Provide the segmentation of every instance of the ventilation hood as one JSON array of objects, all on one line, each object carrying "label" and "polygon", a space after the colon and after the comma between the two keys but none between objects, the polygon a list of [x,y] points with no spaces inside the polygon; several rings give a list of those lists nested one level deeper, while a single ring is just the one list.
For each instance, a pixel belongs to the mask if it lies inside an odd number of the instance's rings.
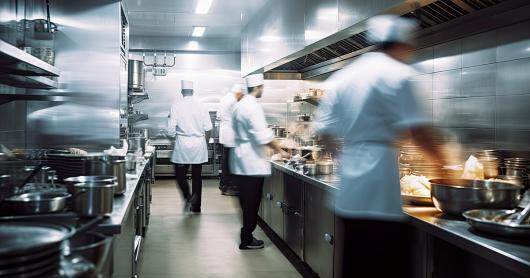
[{"label": "ventilation hood", "polygon": [[[333,65],[372,50],[376,48],[370,42],[367,37],[367,32],[359,28],[364,28],[364,23],[360,23],[356,33],[345,38],[312,51],[303,50],[280,61],[265,68],[265,72],[269,74],[278,73],[299,73],[302,79],[310,78],[316,75],[316,73],[321,74],[341,68],[341,64]],[[435,1],[418,2],[415,8],[410,8],[410,2],[407,10],[402,8],[401,13],[397,10],[404,17],[416,19],[419,23],[421,29],[418,33],[418,37],[425,36],[434,32],[438,31],[439,27],[447,25],[459,20],[466,20],[474,14],[482,14],[481,17],[489,17],[488,15],[496,15],[494,6],[504,6],[502,10],[508,10],[513,9],[518,6],[527,5],[526,1],[512,0],[439,0]],[[317,68],[326,67],[326,71],[321,70],[315,71]],[[497,20],[490,17],[491,22]],[[488,14],[483,13],[489,10]],[[421,2],[425,5],[420,6]]]}]

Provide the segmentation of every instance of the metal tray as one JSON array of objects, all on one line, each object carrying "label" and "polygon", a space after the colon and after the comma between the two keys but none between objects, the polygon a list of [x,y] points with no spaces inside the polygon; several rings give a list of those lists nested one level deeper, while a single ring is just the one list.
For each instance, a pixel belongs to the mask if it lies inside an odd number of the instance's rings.
[{"label": "metal tray", "polygon": [[402,200],[404,203],[412,205],[425,206],[434,206],[433,202],[430,196],[429,197],[423,196],[417,196],[413,195],[401,194]]},{"label": "metal tray", "polygon": [[479,231],[490,234],[505,237],[515,238],[513,237],[521,238],[530,239],[530,224],[526,223],[522,225],[508,224],[499,223],[492,220],[497,216],[505,214],[512,210],[484,209],[477,209],[464,212],[463,215],[466,219],[470,226]]}]

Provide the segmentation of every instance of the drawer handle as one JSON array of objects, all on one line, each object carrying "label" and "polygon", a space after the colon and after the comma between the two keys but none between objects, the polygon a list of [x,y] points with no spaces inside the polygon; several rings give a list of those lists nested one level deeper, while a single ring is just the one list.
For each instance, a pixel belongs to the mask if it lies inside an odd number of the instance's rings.
[{"label": "drawer handle", "polygon": [[278,202],[280,201],[276,202],[276,206],[279,208],[282,208],[283,206],[282,202]]},{"label": "drawer handle", "polygon": [[269,200],[273,200],[273,197],[271,193],[267,193],[266,196],[267,199]]},{"label": "drawer handle", "polygon": [[325,241],[331,244],[333,244],[333,236],[327,233],[323,235],[323,237]]}]

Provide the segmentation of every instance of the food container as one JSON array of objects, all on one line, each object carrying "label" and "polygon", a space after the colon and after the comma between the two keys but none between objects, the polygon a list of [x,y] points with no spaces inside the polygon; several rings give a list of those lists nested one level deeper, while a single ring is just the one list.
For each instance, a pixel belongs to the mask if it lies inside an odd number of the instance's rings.
[{"label": "food container", "polygon": [[78,183],[74,185],[74,211],[81,217],[93,217],[112,213],[114,200],[114,191],[118,184],[115,182],[111,184],[107,183],[87,182],[85,183]]},{"label": "food container", "polygon": [[439,210],[445,213],[461,216],[463,212],[475,209],[512,209],[516,207],[521,198],[520,192],[521,187],[512,183],[506,182],[483,180],[451,179],[430,179],[431,187],[431,194],[434,205]]},{"label": "food container", "polygon": [[307,164],[303,165],[303,174],[311,176],[317,175],[317,166],[318,165],[310,163],[312,164]]},{"label": "food container", "polygon": [[136,155],[132,154],[127,154],[126,161],[126,171],[132,173],[134,173],[136,170]]},{"label": "food container", "polygon": [[334,164],[332,160],[319,160],[321,161],[317,161],[316,166],[317,164],[317,174],[320,175],[330,175],[334,172],[333,171]]}]

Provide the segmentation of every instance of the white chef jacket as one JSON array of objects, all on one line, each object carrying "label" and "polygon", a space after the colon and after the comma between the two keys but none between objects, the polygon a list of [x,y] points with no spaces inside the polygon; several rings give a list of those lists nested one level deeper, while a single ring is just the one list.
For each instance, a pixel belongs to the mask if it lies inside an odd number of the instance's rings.
[{"label": "white chef jacket", "polygon": [[342,70],[331,76],[326,83],[327,91],[318,108],[314,128],[317,132],[336,136],[344,137],[344,145],[340,160],[341,184],[334,203],[336,212],[344,217],[355,218],[389,220],[399,220],[403,218],[401,202],[397,157],[392,143],[400,130],[428,123],[413,95],[413,91],[409,79],[415,72],[411,67],[398,61],[383,53],[375,52],[364,55]]},{"label": "white chef jacket", "polygon": [[235,134],[235,147],[231,149],[230,162],[230,167],[232,174],[247,176],[267,176],[271,174],[271,164],[267,157],[267,144],[273,141],[274,137],[272,130],[268,127],[263,109],[254,96],[250,95],[245,95],[243,99],[236,103],[234,111],[232,115],[232,123]]},{"label": "white chef jacket", "polygon": [[175,140],[174,149],[172,153],[171,162],[178,164],[200,164],[208,161],[208,155],[207,146],[205,138],[205,132],[212,130],[212,122],[208,111],[204,104],[196,100],[191,96],[185,96],[181,101],[174,104],[171,108],[168,123],[168,130],[171,134],[175,134]]},{"label": "white chef jacket", "polygon": [[232,114],[235,108],[237,101],[236,97],[234,93],[230,92],[221,99],[218,114],[218,118],[220,121],[219,142],[225,146],[231,148],[235,146],[235,136],[234,131],[232,125]]}]

